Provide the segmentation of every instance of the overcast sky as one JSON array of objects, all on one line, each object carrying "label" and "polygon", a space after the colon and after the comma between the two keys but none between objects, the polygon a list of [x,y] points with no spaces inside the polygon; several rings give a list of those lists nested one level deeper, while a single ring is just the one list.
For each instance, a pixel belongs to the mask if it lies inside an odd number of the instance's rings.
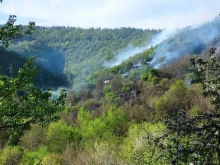
[{"label": "overcast sky", "polygon": [[168,29],[184,27],[190,25],[199,24],[214,19],[220,13],[220,0],[3,0],[3,2],[0,6],[0,24],[6,23],[9,14],[13,14],[18,16],[18,23],[26,24],[30,21],[35,21],[37,25],[44,25],[49,26],[56,25],[67,26],[82,27],[86,28],[93,27],[109,28],[122,27],[150,28],[157,28]]}]

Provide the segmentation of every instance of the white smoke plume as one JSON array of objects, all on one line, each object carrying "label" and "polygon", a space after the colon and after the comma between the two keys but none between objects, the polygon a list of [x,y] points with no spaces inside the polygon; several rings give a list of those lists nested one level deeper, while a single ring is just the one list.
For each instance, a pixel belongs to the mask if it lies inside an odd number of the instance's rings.
[{"label": "white smoke plume", "polygon": [[108,68],[113,67],[119,65],[124,61],[128,59],[130,57],[134,56],[136,54],[143,52],[143,51],[155,46],[159,44],[165,40],[170,38],[174,36],[180,30],[176,29],[174,30],[164,30],[162,31],[158,34],[149,42],[143,46],[139,47],[135,47],[132,45],[130,45],[119,53],[115,55],[115,56],[114,60],[106,62],[104,65],[104,66]]},{"label": "white smoke plume", "polygon": [[220,37],[220,18],[216,17],[213,21],[208,22],[202,25],[197,25],[180,29],[168,30],[164,30],[157,35],[149,42],[145,46],[139,47],[135,47],[130,45],[125,49],[116,55],[114,61],[109,61],[104,64],[105,67],[111,67],[119,65],[125,60],[152,47],[157,46],[153,53],[153,60],[149,64],[155,68],[159,68],[163,64],[167,64],[173,61],[179,57],[179,56],[184,55],[201,54],[209,44],[213,42]]},{"label": "white smoke plume", "polygon": [[213,21],[209,22],[206,23],[200,26],[194,27],[188,27],[183,29],[176,34],[176,37],[171,40],[162,43],[157,46],[153,53],[153,59],[150,63],[151,66],[155,68],[159,68],[160,66],[164,64],[168,64],[173,61],[177,59],[180,56],[197,54],[201,54],[207,47],[211,46],[210,44],[216,43],[219,42],[220,32],[220,18],[216,17]]}]

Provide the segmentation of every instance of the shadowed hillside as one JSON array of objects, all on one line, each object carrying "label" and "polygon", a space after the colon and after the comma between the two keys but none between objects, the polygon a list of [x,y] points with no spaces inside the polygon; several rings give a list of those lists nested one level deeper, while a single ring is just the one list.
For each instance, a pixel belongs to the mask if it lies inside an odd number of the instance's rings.
[{"label": "shadowed hillside", "polygon": [[27,36],[21,39],[17,42],[10,46],[9,49],[15,51],[24,56],[35,55],[39,57],[38,64],[49,70],[54,73],[61,72],[67,75],[69,82],[73,84],[75,89],[87,86],[86,77],[90,74],[96,71],[100,70],[104,68],[104,63],[109,60],[113,59],[115,55],[130,45],[134,47],[144,45],[152,39],[154,35],[161,31],[159,30],[146,30],[131,28],[107,29],[96,29],[92,28],[88,29],[77,28],[59,27],[37,27],[35,33],[31,36]]},{"label": "shadowed hillside", "polygon": [[[24,63],[26,62],[26,58],[21,56],[18,54],[14,52],[10,51],[6,51],[5,48],[1,47],[0,48],[0,64],[3,74],[5,74],[9,76],[16,76],[19,68],[23,67]],[[61,74],[55,74],[50,72],[45,69],[39,68],[39,72],[36,78],[35,83],[37,85],[41,87],[54,87],[56,88],[62,86],[66,86],[67,84],[66,78],[64,74],[60,73]],[[9,68],[13,68],[11,73],[11,69]]]}]

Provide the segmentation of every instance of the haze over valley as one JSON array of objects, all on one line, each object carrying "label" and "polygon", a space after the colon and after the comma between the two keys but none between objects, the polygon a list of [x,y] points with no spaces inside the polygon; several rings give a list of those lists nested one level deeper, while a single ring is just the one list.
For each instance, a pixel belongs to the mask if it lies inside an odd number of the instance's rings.
[{"label": "haze over valley", "polygon": [[0,165],[49,165],[186,165],[220,165],[220,159],[220,29],[219,0],[196,0],[192,1],[178,0],[129,0],[125,1],[111,0],[96,0],[92,1],[80,0],[2,0],[0,4],[0,131]]}]

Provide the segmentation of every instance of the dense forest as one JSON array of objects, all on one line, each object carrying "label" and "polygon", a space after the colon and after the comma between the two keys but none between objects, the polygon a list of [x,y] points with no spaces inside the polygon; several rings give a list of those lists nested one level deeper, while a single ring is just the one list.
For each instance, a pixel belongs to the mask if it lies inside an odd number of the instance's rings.
[{"label": "dense forest", "polygon": [[[25,64],[26,60],[27,59],[18,54],[14,52],[5,51],[7,50],[3,47],[0,47],[0,60],[1,58],[0,64],[3,74],[12,76],[16,76],[19,69],[20,68]],[[55,89],[61,86],[66,86],[68,85],[67,78],[64,74],[60,73],[61,74],[55,74],[39,66],[38,65],[39,71],[37,75],[36,74],[35,83],[36,85],[42,88],[51,87],[55,88]]]},{"label": "dense forest", "polygon": [[78,89],[82,87],[87,87],[86,77],[90,74],[98,70],[105,68],[104,64],[106,61],[114,59],[116,54],[130,45],[135,46],[140,46],[145,45],[150,42],[154,35],[158,34],[161,30],[146,30],[131,28],[107,29],[96,29],[92,28],[88,29],[77,28],[67,27],[36,27],[35,32],[30,36],[26,36],[22,38],[10,45],[9,50],[12,50],[24,56],[36,56],[39,58],[37,60],[40,65],[54,73],[64,73],[68,78],[70,84],[74,84],[74,89]]},{"label": "dense forest", "polygon": [[[14,24],[15,19],[12,15],[8,22],[0,28],[0,38],[4,47],[0,47],[0,63],[1,67],[0,78],[0,164],[23,165],[35,164],[50,165],[102,165],[183,165],[187,164],[194,165],[220,165],[220,77],[219,73],[220,65],[220,19],[216,18],[212,21],[196,28],[189,27],[179,30],[175,34],[156,45],[143,50],[124,61],[119,65],[105,68],[104,63],[108,61],[112,62],[119,53],[127,48],[144,47],[164,31],[160,30],[146,30],[130,28],[108,29],[87,29],[68,27],[39,27],[31,23],[25,28]],[[66,91],[62,89],[58,97],[52,97],[52,90],[48,87],[61,87],[66,87]],[[11,43],[12,38],[20,38],[15,40]]]},{"label": "dense forest", "polygon": [[[143,49],[146,45],[150,46],[151,41],[163,34],[163,30],[146,30],[131,28],[107,29],[97,29],[93,28],[87,29],[68,27],[37,27],[32,35],[23,37],[13,42],[8,49],[26,57],[33,56],[38,57],[36,61],[42,67],[56,75],[65,75],[69,84],[68,87],[77,91],[87,88],[91,88],[95,85],[90,80],[94,72],[102,70],[109,67],[108,64],[117,61],[117,56],[128,56],[127,52],[132,52],[133,49],[138,48],[142,48],[134,57],[124,62],[119,70],[121,74],[127,74],[127,72],[132,66],[130,65],[145,65],[150,61],[151,67],[158,68],[158,66],[166,64],[170,61],[176,60],[179,56],[187,55],[200,54],[212,43],[217,43],[219,34],[219,18],[215,18],[214,20],[196,28],[187,27],[177,31],[170,37],[164,38],[164,41],[153,47],[152,53],[146,55],[147,49]],[[119,54],[125,52],[124,55]]]}]

